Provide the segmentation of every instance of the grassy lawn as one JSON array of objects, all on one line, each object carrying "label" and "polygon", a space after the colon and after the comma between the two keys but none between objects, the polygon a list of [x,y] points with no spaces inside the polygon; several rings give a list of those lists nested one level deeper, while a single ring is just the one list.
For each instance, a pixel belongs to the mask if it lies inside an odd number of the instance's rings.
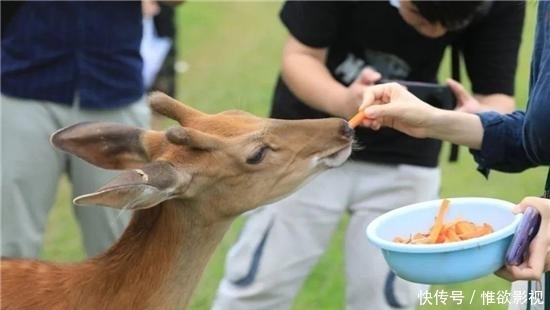
[{"label": "grassy lawn", "polygon": [[[189,70],[178,77],[178,99],[204,110],[212,112],[235,108],[247,110],[260,115],[266,115],[281,55],[281,49],[286,33],[278,18],[279,2],[213,2],[189,1],[178,8],[178,57],[189,64]],[[443,181],[441,195],[445,197],[468,196],[495,197],[515,202],[528,195],[540,195],[544,181],[546,169],[533,169],[520,174],[507,174],[492,172],[488,181],[475,171],[475,164],[465,148],[461,149],[459,163],[447,163],[448,150],[446,146],[442,154]],[[313,272],[296,300],[294,309],[314,309],[321,310],[343,309],[344,299],[343,259],[342,254],[343,228],[335,234],[329,249]],[[61,180],[61,186],[56,204],[50,218],[43,255],[45,259],[61,261],[75,261],[84,258],[80,236],[68,205],[70,188],[65,180]],[[507,309],[502,304],[484,305],[480,293],[486,290],[497,294],[508,289],[509,284],[493,276],[474,281],[453,285],[432,287],[432,293],[459,291],[465,298],[461,304],[447,300],[446,306],[434,299],[431,305],[421,305],[418,309],[480,309]],[[223,241],[210,262],[193,299],[190,309],[201,310],[209,308],[219,281],[223,273],[224,255],[237,236],[242,220],[238,219]],[[535,4],[529,2],[529,11],[520,60],[520,72],[517,78],[517,99],[522,108],[527,97],[528,71],[533,32]],[[341,227],[346,225],[347,219],[343,217]],[[449,76],[445,70],[441,72],[442,77]],[[470,298],[475,290],[475,295],[470,305]]]}]

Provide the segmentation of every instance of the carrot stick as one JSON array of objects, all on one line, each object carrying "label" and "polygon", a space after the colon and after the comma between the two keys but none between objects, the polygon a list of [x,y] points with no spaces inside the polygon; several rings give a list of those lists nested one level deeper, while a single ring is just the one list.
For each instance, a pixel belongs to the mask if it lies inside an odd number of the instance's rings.
[{"label": "carrot stick", "polygon": [[429,239],[432,243],[436,243],[438,237],[443,227],[443,219],[449,205],[449,200],[447,199],[443,199],[442,204],[440,205],[438,214],[435,220],[435,222],[429,234]]},{"label": "carrot stick", "polygon": [[352,128],[354,128],[358,126],[364,120],[365,116],[363,112],[364,111],[360,111],[352,117],[348,122],[349,126]]}]

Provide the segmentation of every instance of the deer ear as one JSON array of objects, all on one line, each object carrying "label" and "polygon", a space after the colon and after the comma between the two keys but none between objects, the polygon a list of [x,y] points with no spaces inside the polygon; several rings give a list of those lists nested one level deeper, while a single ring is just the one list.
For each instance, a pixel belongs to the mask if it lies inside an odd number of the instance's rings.
[{"label": "deer ear", "polygon": [[166,200],[173,198],[184,193],[191,180],[189,175],[180,173],[170,164],[166,162],[156,162],[145,166],[141,169],[136,169],[124,172],[101,188],[94,193],[81,196],[74,199],[75,205],[98,205],[121,209],[126,209],[133,210],[150,208]]},{"label": "deer ear", "polygon": [[51,143],[60,149],[73,154],[97,166],[108,169],[122,169],[139,167],[150,160],[145,150],[141,141],[141,136],[145,131],[139,128],[116,123],[90,122],[85,122],[63,128],[53,133],[50,139]]}]

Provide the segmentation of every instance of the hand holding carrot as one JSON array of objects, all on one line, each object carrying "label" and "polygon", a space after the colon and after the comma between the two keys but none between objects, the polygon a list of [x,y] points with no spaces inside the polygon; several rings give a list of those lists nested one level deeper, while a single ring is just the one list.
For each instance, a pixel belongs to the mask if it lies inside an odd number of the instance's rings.
[{"label": "hand holding carrot", "polygon": [[382,127],[390,127],[416,138],[430,138],[447,141],[474,149],[480,149],[483,133],[483,127],[478,116],[474,114],[436,108],[421,100],[411,93],[402,85],[395,83],[387,83],[364,88],[363,101],[358,112],[364,114],[363,119],[359,116],[353,118],[350,122],[350,126],[355,126],[359,123],[363,126],[376,130]]},{"label": "hand holding carrot", "polygon": [[401,85],[396,83],[387,83],[369,87],[364,90],[363,97],[363,101],[358,113],[364,113],[364,119],[360,122],[364,126],[376,130],[384,126],[393,128],[399,130],[412,136],[422,138],[426,137],[426,126],[431,117],[437,110],[439,110],[420,100]]}]

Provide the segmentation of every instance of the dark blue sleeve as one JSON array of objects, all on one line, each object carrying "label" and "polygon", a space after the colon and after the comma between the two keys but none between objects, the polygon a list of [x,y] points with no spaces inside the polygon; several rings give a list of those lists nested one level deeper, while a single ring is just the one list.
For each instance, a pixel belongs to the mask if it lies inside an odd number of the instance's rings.
[{"label": "dark blue sleeve", "polygon": [[484,129],[481,151],[470,150],[479,165],[478,169],[487,176],[491,168],[505,172],[519,172],[537,166],[550,165],[550,48],[550,24],[547,19],[550,14],[550,1],[539,1],[537,23],[531,65],[531,70],[529,96],[526,112],[517,111],[511,114],[503,115],[493,112],[478,113]]},{"label": "dark blue sleeve", "polygon": [[519,172],[529,168],[537,166],[537,164],[528,157],[525,148],[523,136],[523,126],[525,118],[525,113],[521,111],[517,111],[513,113],[504,115],[497,112],[486,112],[477,114],[481,120],[484,131],[482,143],[480,150],[469,150],[478,164],[478,170],[487,176],[490,169],[493,169],[505,172]]}]

